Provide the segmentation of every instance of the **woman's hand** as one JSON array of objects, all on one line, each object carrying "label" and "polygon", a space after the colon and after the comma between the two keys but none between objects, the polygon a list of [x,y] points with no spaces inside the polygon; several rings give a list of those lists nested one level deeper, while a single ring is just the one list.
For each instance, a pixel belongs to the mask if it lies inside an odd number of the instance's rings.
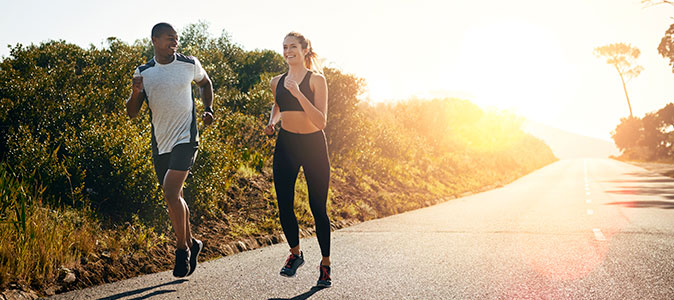
[{"label": "woman's hand", "polygon": [[291,94],[297,98],[300,92],[298,84],[296,81],[288,78],[286,78],[284,82],[284,86]]},{"label": "woman's hand", "polygon": [[274,125],[272,124],[268,124],[264,129],[264,133],[269,136],[273,135],[275,130]]}]

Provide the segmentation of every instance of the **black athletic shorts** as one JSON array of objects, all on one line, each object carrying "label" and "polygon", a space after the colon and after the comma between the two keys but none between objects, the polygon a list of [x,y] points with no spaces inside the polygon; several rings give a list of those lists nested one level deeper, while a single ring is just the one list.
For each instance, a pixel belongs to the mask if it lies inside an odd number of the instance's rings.
[{"label": "black athletic shorts", "polygon": [[163,186],[164,177],[169,169],[175,170],[186,171],[190,170],[194,163],[196,158],[198,147],[196,144],[188,143],[180,144],[174,146],[171,152],[159,155],[153,155],[154,166],[159,183]]}]

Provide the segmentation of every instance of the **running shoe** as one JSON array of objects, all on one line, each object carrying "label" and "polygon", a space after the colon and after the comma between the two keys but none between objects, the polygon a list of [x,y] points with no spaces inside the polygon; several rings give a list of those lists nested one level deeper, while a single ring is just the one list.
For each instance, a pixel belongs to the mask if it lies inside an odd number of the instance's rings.
[{"label": "running shoe", "polygon": [[187,276],[191,275],[195,270],[198,262],[198,256],[203,248],[203,243],[199,240],[192,238],[192,242],[193,244],[191,248],[190,249],[190,253],[191,253],[189,262],[190,268],[190,270],[187,274]]},{"label": "running shoe", "polygon": [[319,287],[329,288],[331,286],[330,267],[328,266],[320,265],[319,267],[320,273],[319,278],[316,285]]},{"label": "running shoe", "polygon": [[291,253],[287,259],[284,266],[280,271],[280,275],[287,277],[294,277],[296,274],[297,269],[304,264],[303,252],[299,252],[301,253],[297,255]]},{"label": "running shoe", "polygon": [[173,272],[173,276],[178,277],[185,277],[190,271],[190,263],[189,265],[190,257],[190,253],[189,249],[176,249],[175,254],[175,266]]}]

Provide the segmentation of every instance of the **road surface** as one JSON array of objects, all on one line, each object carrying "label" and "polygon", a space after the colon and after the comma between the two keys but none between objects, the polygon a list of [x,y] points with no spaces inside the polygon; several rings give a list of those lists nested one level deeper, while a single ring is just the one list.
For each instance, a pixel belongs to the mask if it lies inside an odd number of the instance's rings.
[{"label": "road surface", "polygon": [[59,295],[52,299],[406,299],[502,299],[506,298],[555,299],[674,299],[674,180],[625,163],[607,159],[575,159],[558,161],[501,188],[449,201],[438,205],[360,224],[334,232],[332,237],[333,287],[329,289],[312,288],[318,277],[319,249],[315,238],[301,240],[307,263],[299,269],[297,277],[290,279],[279,276],[278,272],[288,252],[285,243],[201,263],[192,277],[177,281],[168,271]]}]

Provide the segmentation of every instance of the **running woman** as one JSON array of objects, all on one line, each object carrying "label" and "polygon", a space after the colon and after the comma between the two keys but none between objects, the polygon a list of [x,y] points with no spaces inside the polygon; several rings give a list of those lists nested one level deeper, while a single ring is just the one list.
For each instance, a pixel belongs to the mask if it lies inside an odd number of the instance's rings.
[{"label": "running woman", "polygon": [[152,137],[151,142],[154,167],[168,205],[169,217],[176,235],[177,242],[175,254],[175,266],[172,274],[177,277],[184,277],[192,274],[196,268],[198,256],[203,247],[203,243],[192,236],[189,219],[189,209],[183,197],[183,185],[196,158],[198,147],[198,137],[196,111],[191,84],[194,80],[199,87],[204,107],[202,118],[205,125],[210,125],[214,119],[212,108],[213,91],[211,81],[197,58],[176,53],[178,42],[178,34],[170,24],[158,23],[152,29],[151,35],[154,51],[154,57],[144,65],[138,67],[134,73],[131,96],[126,100],[126,107],[129,117],[133,118],[138,115],[143,102],[148,102],[152,128]]},{"label": "running woman", "polygon": [[328,95],[326,79],[319,70],[311,71],[312,67],[317,68],[316,60],[317,56],[313,51],[310,41],[297,32],[291,32],[283,40],[283,55],[289,68],[287,73],[274,77],[271,81],[271,87],[275,100],[268,125],[264,129],[265,134],[273,135],[275,124],[281,121],[281,128],[277,138],[273,160],[273,175],[279,210],[280,221],[291,252],[280,272],[282,276],[291,277],[295,276],[297,269],[304,264],[304,257],[299,244],[299,229],[294,210],[294,189],[300,166],[303,168],[307,184],[310,207],[315,220],[316,233],[322,255],[319,267],[320,274],[316,286],[331,287],[330,266],[330,222],[326,209],[330,172],[330,166],[325,135],[322,129],[326,128]]}]

